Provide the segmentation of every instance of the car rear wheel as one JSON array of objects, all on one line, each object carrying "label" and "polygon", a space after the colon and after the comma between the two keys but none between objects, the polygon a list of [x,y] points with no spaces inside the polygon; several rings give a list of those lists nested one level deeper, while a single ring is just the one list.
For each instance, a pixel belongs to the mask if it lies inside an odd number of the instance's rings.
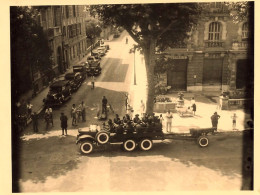
[{"label": "car rear wheel", "polygon": [[208,146],[209,143],[209,139],[205,136],[201,136],[197,139],[197,143],[198,143],[200,147],[204,147]]},{"label": "car rear wheel", "polygon": [[109,137],[110,137],[108,132],[103,132],[105,131],[101,132],[98,132],[96,136],[96,141],[100,144],[105,144],[109,141]]},{"label": "car rear wheel", "polygon": [[126,140],[123,144],[124,150],[129,152],[133,151],[136,147],[136,142],[134,140],[130,139]]},{"label": "car rear wheel", "polygon": [[139,142],[139,148],[143,151],[147,151],[151,149],[153,145],[153,144],[152,140],[151,140],[147,138],[143,139]]},{"label": "car rear wheel", "polygon": [[80,150],[82,154],[90,154],[93,150],[93,143],[89,141],[85,141],[81,143],[80,146]]}]

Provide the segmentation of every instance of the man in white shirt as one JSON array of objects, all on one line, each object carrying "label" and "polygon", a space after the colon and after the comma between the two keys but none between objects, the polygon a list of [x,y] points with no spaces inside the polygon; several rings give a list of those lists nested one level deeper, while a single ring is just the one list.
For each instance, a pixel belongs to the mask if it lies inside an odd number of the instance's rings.
[{"label": "man in white shirt", "polygon": [[173,116],[171,112],[170,111],[169,109],[168,112],[166,114],[166,130],[167,132],[171,132],[172,120]]},{"label": "man in white shirt", "polygon": [[48,105],[45,111],[45,114],[48,115],[49,115],[52,125],[53,126],[54,126],[53,121],[52,108],[51,109]]}]

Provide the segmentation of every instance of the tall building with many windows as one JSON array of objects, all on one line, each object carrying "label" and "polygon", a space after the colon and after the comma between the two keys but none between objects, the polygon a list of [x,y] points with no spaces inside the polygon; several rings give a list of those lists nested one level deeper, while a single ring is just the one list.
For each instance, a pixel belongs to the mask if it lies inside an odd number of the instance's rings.
[{"label": "tall building with many windows", "polygon": [[248,34],[249,36],[248,20],[241,21],[237,23],[234,23],[226,6],[220,2],[204,4],[205,8],[202,16],[196,28],[191,32],[191,36],[186,45],[183,45],[178,48],[172,48],[165,51],[164,55],[169,58],[173,59],[172,69],[163,75],[162,80],[166,85],[171,86],[173,90],[194,91],[215,91],[242,90],[248,85],[247,81],[253,66],[253,56],[248,55]]}]

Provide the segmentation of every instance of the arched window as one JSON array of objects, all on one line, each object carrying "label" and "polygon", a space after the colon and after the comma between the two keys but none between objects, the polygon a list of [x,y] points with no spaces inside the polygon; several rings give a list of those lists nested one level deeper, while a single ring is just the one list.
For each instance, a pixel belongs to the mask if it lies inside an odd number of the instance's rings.
[{"label": "arched window", "polygon": [[242,27],[242,38],[244,39],[248,38],[248,22],[245,22]]},{"label": "arched window", "polygon": [[213,22],[209,24],[209,31],[208,40],[213,41],[219,41],[221,37],[221,26],[219,22]]}]

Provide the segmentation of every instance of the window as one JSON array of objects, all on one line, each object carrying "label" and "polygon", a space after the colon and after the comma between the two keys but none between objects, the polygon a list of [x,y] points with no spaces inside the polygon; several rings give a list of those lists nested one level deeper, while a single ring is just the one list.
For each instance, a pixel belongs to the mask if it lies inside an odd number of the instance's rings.
[{"label": "window", "polygon": [[73,17],[76,17],[76,9],[74,4],[73,7]]},{"label": "window", "polygon": [[69,7],[67,6],[65,6],[65,10],[66,18],[69,18]]},{"label": "window", "polygon": [[63,30],[63,36],[66,37],[66,27],[64,25]]},{"label": "window", "polygon": [[242,38],[244,39],[248,38],[248,22],[245,22],[242,27]]},{"label": "window", "polygon": [[47,21],[46,20],[46,12],[45,11],[41,11],[42,21],[43,22]]},{"label": "window", "polygon": [[221,27],[219,22],[212,22],[211,24],[210,22],[209,29],[209,33],[208,40],[213,41],[220,41],[220,37],[221,33],[220,30],[221,32]]}]

